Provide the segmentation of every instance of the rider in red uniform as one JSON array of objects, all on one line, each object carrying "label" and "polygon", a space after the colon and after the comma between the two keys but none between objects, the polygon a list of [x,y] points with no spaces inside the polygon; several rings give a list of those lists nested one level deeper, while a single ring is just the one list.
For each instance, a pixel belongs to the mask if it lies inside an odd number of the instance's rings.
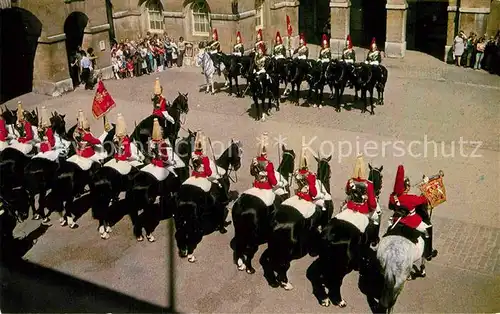
[{"label": "rider in red uniform", "polygon": [[313,172],[309,171],[308,165],[308,161],[305,149],[303,149],[299,167],[295,175],[295,178],[297,182],[299,187],[296,192],[296,195],[301,199],[312,202],[317,195],[316,182],[316,176]]},{"label": "rider in red uniform", "polygon": [[210,161],[208,157],[204,154],[203,135],[199,129],[196,134],[195,143],[195,149],[192,156],[193,166],[192,176],[199,178],[208,178],[212,176],[212,170],[210,166]]},{"label": "rider in red uniform", "polygon": [[253,185],[256,188],[269,190],[278,184],[275,174],[274,165],[267,157],[267,133],[264,133],[261,139],[261,142],[259,150],[259,155],[253,159],[252,167],[250,172],[255,178]]},{"label": "rider in red uniform", "polygon": [[117,118],[115,136],[114,140],[116,147],[116,152],[114,156],[115,160],[126,161],[132,157],[130,145],[130,139],[127,134],[125,121],[123,115],[120,113]]},{"label": "rider in red uniform", "polygon": [[52,150],[55,146],[55,140],[54,133],[52,129],[47,110],[44,105],[41,110],[40,120],[39,125],[39,133],[42,140],[40,144],[40,152],[44,153]]},{"label": "rider in red uniform", "polygon": [[159,78],[156,78],[154,88],[154,94],[152,98],[153,104],[153,112],[152,114],[157,117],[167,119],[167,121],[173,124],[175,124],[175,120],[168,114],[167,109],[167,102],[165,98],[162,94],[163,89],[161,85],[160,84]]},{"label": "rider in red uniform", "polygon": [[157,118],[154,119],[152,137],[150,150],[151,148],[153,151],[153,157],[150,163],[158,167],[166,167],[172,164],[169,158],[168,153],[168,149],[169,144],[168,144],[167,140],[163,139],[162,134],[162,130],[160,126]]},{"label": "rider in red uniform", "polygon": [[9,133],[7,128],[6,123],[3,117],[0,114],[0,141],[3,142],[7,142],[8,138],[8,133]]},{"label": "rider in red uniform", "polygon": [[80,156],[84,158],[90,158],[95,156],[94,146],[102,144],[100,140],[94,137],[90,130],[90,125],[84,114],[82,110],[79,110],[77,122],[78,123],[77,128],[74,133],[73,136],[78,146],[75,152]]},{"label": "rider in red uniform", "polygon": [[427,204],[428,200],[424,196],[420,196],[408,194],[411,186],[409,178],[405,177],[404,172],[404,165],[399,165],[397,172],[393,193],[390,195],[389,202],[389,208],[393,210],[398,207],[403,207],[408,210],[409,214],[399,220],[399,217],[393,217],[393,223],[401,223],[413,229],[417,229],[423,223],[428,226],[426,230],[427,235],[424,238],[425,243],[424,256],[428,261],[437,256],[438,252],[432,248],[432,227],[428,213],[425,211],[418,213],[416,211],[416,207],[422,205]]},{"label": "rider in red uniform", "polygon": [[15,125],[16,130],[18,131],[20,136],[16,139],[20,143],[27,143],[32,141],[33,139],[33,133],[31,124],[27,121],[25,120],[24,113],[21,102],[19,100],[18,104],[17,117],[17,121]]}]

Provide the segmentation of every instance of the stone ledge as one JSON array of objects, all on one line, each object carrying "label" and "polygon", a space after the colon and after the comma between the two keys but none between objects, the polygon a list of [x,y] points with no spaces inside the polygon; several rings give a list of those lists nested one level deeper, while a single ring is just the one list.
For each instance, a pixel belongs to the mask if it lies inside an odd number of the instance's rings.
[{"label": "stone ledge", "polygon": [[64,80],[56,82],[45,81],[39,80],[33,80],[33,92],[35,93],[48,95],[54,97],[60,96],[65,93],[74,90],[72,79],[70,78]]},{"label": "stone ledge", "polygon": [[299,1],[283,1],[281,2],[276,3],[272,5],[271,5],[270,9],[273,10],[274,10],[287,7],[296,7],[300,5]]},{"label": "stone ledge", "polygon": [[329,5],[330,8],[348,8],[350,7],[350,3],[348,2],[340,2],[342,3],[334,2],[330,2]]},{"label": "stone ledge", "polygon": [[39,37],[38,39],[38,43],[45,44],[49,44],[58,42],[63,41],[66,39],[66,34],[64,33],[60,34],[58,34],[50,36],[45,37]]},{"label": "stone ledge", "polygon": [[239,17],[240,19],[244,19],[255,16],[256,14],[256,10],[250,10],[248,11],[247,11],[239,13]]},{"label": "stone ledge", "polygon": [[185,16],[184,12],[178,12],[166,11],[162,11],[163,17],[172,18],[185,18]]},{"label": "stone ledge", "polygon": [[491,10],[489,9],[491,8],[464,8],[460,7],[459,10],[460,13],[466,13],[483,14],[489,14]]},{"label": "stone ledge", "polygon": [[401,43],[395,42],[386,42],[385,45],[385,53],[386,57],[393,58],[402,58],[405,56],[406,48],[406,41]]},{"label": "stone ledge", "polygon": [[108,23],[100,25],[89,27],[91,28],[85,28],[84,33],[87,34],[92,34],[102,32],[110,29],[110,24],[106,24]]},{"label": "stone ledge", "polygon": [[100,74],[103,80],[113,79],[114,77],[113,67],[112,66],[109,66],[99,69],[96,70],[97,74]]},{"label": "stone ledge", "polygon": [[122,18],[130,16],[141,16],[141,12],[137,10],[127,10],[125,11],[114,12],[113,14],[113,18]]},{"label": "stone ledge", "polygon": [[237,21],[238,19],[238,15],[232,14],[222,14],[210,13],[210,19],[213,20],[231,21]]},{"label": "stone ledge", "polygon": [[408,8],[408,4],[406,3],[404,4],[386,4],[386,9],[389,10],[406,10]]}]

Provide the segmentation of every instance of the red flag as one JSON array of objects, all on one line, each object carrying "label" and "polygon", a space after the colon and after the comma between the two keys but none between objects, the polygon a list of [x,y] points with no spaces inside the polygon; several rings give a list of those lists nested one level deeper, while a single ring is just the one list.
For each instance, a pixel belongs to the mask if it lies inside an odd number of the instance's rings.
[{"label": "red flag", "polygon": [[288,36],[291,36],[292,34],[293,29],[292,28],[290,20],[290,18],[287,14],[286,17],[287,28]]},{"label": "red flag", "polygon": [[104,86],[103,81],[99,80],[92,106],[92,111],[95,118],[98,119],[110,111],[116,105],[113,99]]}]

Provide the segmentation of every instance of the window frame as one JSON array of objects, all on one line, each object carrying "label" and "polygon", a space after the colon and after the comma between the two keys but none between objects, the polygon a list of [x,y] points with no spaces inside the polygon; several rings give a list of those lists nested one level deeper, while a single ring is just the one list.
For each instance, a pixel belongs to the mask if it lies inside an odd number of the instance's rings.
[{"label": "window frame", "polygon": [[[210,36],[211,25],[210,13],[207,2],[203,0],[199,0],[192,3],[191,7],[192,33],[193,36],[200,36],[205,37]],[[205,25],[206,31],[201,31],[197,30],[196,25]],[[200,18],[203,18],[204,22],[200,22]]]},{"label": "window frame", "polygon": [[[146,10],[148,21],[148,30],[151,32],[156,33],[160,33],[165,31],[165,23],[162,10],[161,5],[156,2],[153,1],[149,1],[146,5]],[[160,24],[161,28],[152,28],[152,22],[156,27],[156,22]],[[154,9],[150,8],[154,6]]]},{"label": "window frame", "polygon": [[[257,31],[260,29],[264,29],[264,4],[265,3],[261,2],[256,5],[255,24],[255,30]],[[259,18],[260,20],[260,24],[256,22]]]}]

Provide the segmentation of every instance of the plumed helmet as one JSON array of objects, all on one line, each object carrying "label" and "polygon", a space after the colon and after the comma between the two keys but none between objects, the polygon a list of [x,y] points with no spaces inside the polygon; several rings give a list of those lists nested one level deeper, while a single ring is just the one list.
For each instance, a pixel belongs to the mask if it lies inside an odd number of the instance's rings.
[{"label": "plumed helmet", "polygon": [[77,120],[77,124],[78,128],[86,130],[90,128],[89,122],[88,121],[83,111],[83,110],[80,109],[78,113]]},{"label": "plumed helmet", "polygon": [[352,36],[348,35],[347,38],[346,46],[350,49],[354,48],[353,47],[351,37]]},{"label": "plumed helmet", "polygon": [[302,43],[304,45],[306,45],[305,35],[302,33],[300,35],[300,41],[299,39],[300,43]]},{"label": "plumed helmet", "polygon": [[282,38],[279,31],[277,31],[276,36],[276,40],[277,44],[281,44],[283,43]]},{"label": "plumed helmet", "polygon": [[405,170],[403,165],[399,165],[398,167],[396,176],[395,181],[394,188],[393,192],[398,196],[402,195],[405,192],[406,188],[410,186],[410,182],[408,178],[405,177]]},{"label": "plumed helmet", "polygon": [[45,106],[42,106],[40,115],[39,119],[39,123],[40,127],[45,128],[50,127],[51,125],[49,115],[47,110]]},{"label": "plumed helmet", "polygon": [[126,128],[126,123],[124,118],[122,114],[120,113],[118,113],[116,123],[116,130],[115,135],[118,137],[124,137],[127,135]]},{"label": "plumed helmet", "polygon": [[377,38],[373,37],[371,42],[370,45],[371,50],[375,44],[376,47],[376,39]]},{"label": "plumed helmet", "polygon": [[24,120],[24,109],[22,108],[22,104],[20,100],[18,103],[17,113],[17,117],[18,121],[20,121]]},{"label": "plumed helmet", "polygon": [[197,130],[195,139],[195,143],[194,143],[196,152],[197,151],[203,151],[205,147],[205,138],[201,130]]},{"label": "plumed helmet", "polygon": [[236,39],[237,43],[241,43],[242,42],[242,38],[240,33],[238,30],[236,37]]},{"label": "plumed helmet", "polygon": [[307,154],[307,147],[303,147],[302,149],[300,158],[299,163],[299,170],[307,169],[308,171],[309,162]]},{"label": "plumed helmet", "polygon": [[215,41],[218,41],[218,34],[217,29],[213,29],[213,32],[212,36]]},{"label": "plumed helmet", "polygon": [[263,40],[262,31],[262,29],[259,29],[257,33],[257,40]]},{"label": "plumed helmet", "polygon": [[162,89],[159,78],[157,77],[154,84],[154,95],[161,95],[162,91]]},{"label": "plumed helmet", "polygon": [[359,155],[356,160],[356,161],[352,177],[355,178],[366,179],[365,163],[364,162],[363,155]]},{"label": "plumed helmet", "polygon": [[322,47],[325,48],[329,47],[329,43],[328,38],[326,34],[323,34],[322,39]]},{"label": "plumed helmet", "polygon": [[162,140],[162,129],[157,118],[154,118],[153,125],[152,136],[152,140],[156,142]]}]

